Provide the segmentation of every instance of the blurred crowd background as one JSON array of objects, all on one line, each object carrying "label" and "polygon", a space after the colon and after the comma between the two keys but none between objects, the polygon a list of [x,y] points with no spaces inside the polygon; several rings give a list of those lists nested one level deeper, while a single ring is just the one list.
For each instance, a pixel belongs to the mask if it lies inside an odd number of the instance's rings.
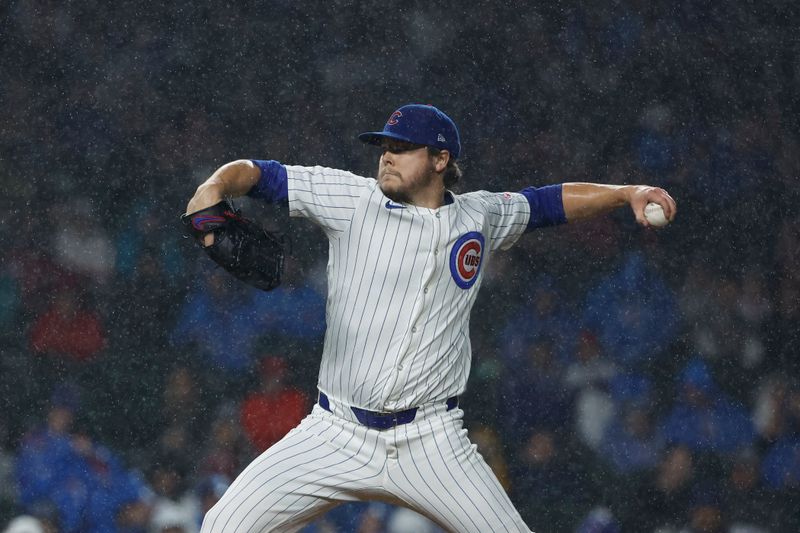
[{"label": "blurred crowd background", "polygon": [[[643,230],[625,209],[591,222],[532,232],[490,266],[472,317],[473,369],[462,403],[471,437],[509,492],[529,526],[536,531],[786,532],[800,530],[800,224],[800,44],[796,3],[691,0],[674,2],[616,1],[581,7],[571,2],[517,3],[331,2],[315,5],[283,0],[216,3],[13,0],[0,5],[0,244],[0,528],[17,531],[190,533],[242,467],[299,421],[312,406],[324,327],[326,241],[307,221],[285,220],[279,209],[242,202],[241,207],[292,239],[285,283],[271,294],[252,290],[213,267],[182,235],[178,219],[196,186],[220,165],[237,158],[274,159],[293,164],[318,164],[373,175],[379,153],[356,140],[357,133],[380,127],[394,108],[409,102],[433,103],[453,117],[461,129],[465,175],[460,190],[511,190],[566,181],[651,184],[667,188],[680,206],[676,222],[663,230]],[[350,504],[331,513],[305,531],[438,531],[413,513],[375,504]]]}]

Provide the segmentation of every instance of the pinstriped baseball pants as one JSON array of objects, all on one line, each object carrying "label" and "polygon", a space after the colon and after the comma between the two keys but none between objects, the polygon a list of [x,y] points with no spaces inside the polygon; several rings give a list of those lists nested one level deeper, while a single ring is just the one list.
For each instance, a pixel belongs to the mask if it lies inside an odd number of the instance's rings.
[{"label": "pinstriped baseball pants", "polygon": [[237,478],[219,502],[205,515],[201,533],[234,533],[289,532],[296,531],[339,504],[352,501],[376,500],[406,507],[426,516],[448,531],[459,532],[530,532],[491,470],[469,440],[462,425],[463,410],[455,409],[447,411],[444,405],[425,412],[411,423],[380,431],[339,417],[315,405],[311,413],[281,440],[254,460]]}]

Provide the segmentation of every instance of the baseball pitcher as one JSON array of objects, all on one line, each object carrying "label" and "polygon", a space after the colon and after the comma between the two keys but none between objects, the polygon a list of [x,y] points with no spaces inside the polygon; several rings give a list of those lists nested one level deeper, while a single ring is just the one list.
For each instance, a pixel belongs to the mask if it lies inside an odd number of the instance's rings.
[{"label": "baseball pitcher", "polygon": [[329,240],[327,326],[318,380],[318,401],[308,416],[281,440],[253,461],[204,518],[202,532],[238,532],[295,531],[335,506],[350,501],[379,500],[413,509],[453,532],[530,531],[463,428],[458,396],[464,392],[470,370],[471,352],[468,327],[471,309],[493,255],[512,246],[525,232],[595,216],[628,204],[640,225],[649,226],[643,211],[648,203],[660,204],[668,221],[676,216],[676,204],[664,189],[640,185],[618,186],[584,183],[567,183],[500,193],[480,191],[456,195],[449,190],[462,174],[457,163],[462,147],[455,123],[435,106],[411,104],[394,110],[381,131],[360,134],[360,140],[381,147],[376,179],[324,167],[291,166],[268,160],[239,160],[222,166],[198,188],[183,217],[190,231],[218,262],[247,282],[268,290],[279,281],[280,265],[281,250],[250,224],[242,233],[242,219],[223,199],[243,195],[287,206],[290,216],[308,218],[322,228]]}]

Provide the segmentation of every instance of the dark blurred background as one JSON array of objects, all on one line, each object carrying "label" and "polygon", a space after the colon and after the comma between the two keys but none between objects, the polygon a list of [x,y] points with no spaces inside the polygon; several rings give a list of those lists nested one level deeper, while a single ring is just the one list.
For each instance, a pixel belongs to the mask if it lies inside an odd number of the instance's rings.
[{"label": "dark blurred background", "polygon": [[[178,219],[197,185],[220,165],[237,158],[276,159],[287,164],[326,165],[372,176],[379,153],[355,139],[358,133],[380,127],[395,108],[410,102],[433,103],[454,118],[462,133],[464,177],[460,190],[512,190],[567,181],[651,184],[667,188],[680,206],[676,222],[661,230],[640,229],[627,209],[594,221],[530,233],[491,267],[472,315],[473,367],[463,406],[471,435],[531,528],[537,531],[800,531],[800,402],[798,336],[800,312],[800,143],[800,19],[796,2],[780,1],[601,2],[597,5],[472,2],[431,3],[243,1],[210,3],[13,0],[0,4],[0,244],[0,527],[22,532],[28,516],[37,519],[31,531],[196,532],[203,512],[248,462],[292,427],[312,406],[323,333],[327,244],[320,231],[269,206],[240,203],[266,225],[287,232],[293,245],[284,285],[270,294],[252,290],[218,270],[182,236]],[[437,531],[414,515],[381,505],[351,504],[333,512],[305,531]]]}]

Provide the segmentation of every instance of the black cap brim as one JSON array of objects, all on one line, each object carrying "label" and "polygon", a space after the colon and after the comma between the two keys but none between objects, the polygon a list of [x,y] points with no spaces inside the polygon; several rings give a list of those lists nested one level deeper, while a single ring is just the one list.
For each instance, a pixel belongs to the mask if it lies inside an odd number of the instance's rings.
[{"label": "black cap brim", "polygon": [[392,133],[380,131],[382,132],[366,132],[357,136],[364,143],[375,145],[380,145],[383,139],[391,139],[398,140],[415,144],[419,144],[406,137]]}]

